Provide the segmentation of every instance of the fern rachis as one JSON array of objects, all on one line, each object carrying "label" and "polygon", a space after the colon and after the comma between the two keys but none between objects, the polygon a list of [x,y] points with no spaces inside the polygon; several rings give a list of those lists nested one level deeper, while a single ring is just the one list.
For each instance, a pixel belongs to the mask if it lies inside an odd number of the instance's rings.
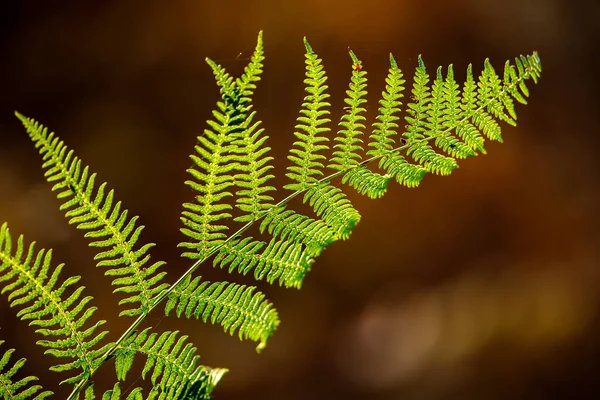
[{"label": "fern rachis", "polygon": [[[274,177],[268,140],[251,100],[262,72],[264,53],[261,33],[250,61],[240,78],[233,78],[223,67],[208,59],[221,95],[207,129],[198,139],[187,185],[197,193],[191,202],[184,203],[181,216],[184,250],[181,256],[195,261],[174,284],[164,283],[163,261],[149,263],[152,244],[138,244],[144,226],[137,226],[138,217],[130,217],[104,183],[96,185],[96,176],[52,133],[33,120],[17,114],[42,156],[46,179],[53,184],[70,224],[87,231],[91,246],[103,248],[96,258],[107,275],[114,277],[115,292],[124,294],[120,316],[136,318],[116,342],[104,343],[105,332],[94,333],[105,321],[88,322],[95,310],[88,295],[75,306],[83,290],[78,277],[67,278],[56,290],[62,266],[57,266],[48,281],[51,252],[35,252],[32,244],[25,256],[22,236],[14,252],[6,223],[0,230],[0,279],[13,307],[28,304],[18,315],[33,322],[41,335],[68,336],[64,341],[40,340],[55,356],[76,358],[71,363],[56,365],[53,370],[77,370],[76,375],[64,381],[75,386],[69,399],[75,399],[84,391],[86,400],[94,397],[93,375],[110,357],[115,359],[117,383],[101,397],[116,400],[122,395],[120,386],[138,354],[146,358],[142,378],[148,374],[152,388],[148,398],[205,399],[226,370],[200,366],[195,347],[177,332],[137,331],[150,312],[165,302],[165,315],[200,319],[221,325],[225,331],[258,342],[257,351],[262,349],[279,324],[277,310],[256,287],[227,282],[208,282],[195,274],[199,266],[212,259],[213,266],[252,275],[256,279],[298,289],[317,256],[335,240],[347,240],[361,218],[343,189],[333,185],[334,177],[372,199],[384,196],[391,178],[408,187],[417,187],[427,172],[448,176],[458,165],[457,160],[484,152],[484,138],[501,141],[499,120],[514,124],[516,117],[513,100],[524,104],[529,93],[525,80],[538,80],[542,68],[537,54],[517,58],[514,65],[506,62],[502,79],[486,59],[481,75],[475,79],[470,65],[462,88],[455,80],[453,67],[438,68],[432,80],[420,56],[404,117],[406,126],[401,122],[406,79],[392,56],[376,119],[369,134],[366,122],[367,73],[356,53],[349,51],[351,76],[339,129],[332,134],[324,64],[305,38],[306,96],[300,110],[286,174],[290,181],[283,188],[292,192],[275,203],[276,188],[268,184]],[[20,360],[9,372],[2,372],[12,351],[0,358],[0,390],[6,397],[34,379],[12,382],[13,370],[23,365]],[[298,196],[313,209],[310,216],[291,209],[290,200]],[[266,241],[246,235],[255,222]],[[29,398],[41,389],[33,385],[16,398]],[[126,398],[141,399],[142,388],[134,388]],[[73,294],[63,299],[64,288],[74,286]],[[44,391],[36,399],[49,395]],[[380,171],[369,169],[376,164]]]}]

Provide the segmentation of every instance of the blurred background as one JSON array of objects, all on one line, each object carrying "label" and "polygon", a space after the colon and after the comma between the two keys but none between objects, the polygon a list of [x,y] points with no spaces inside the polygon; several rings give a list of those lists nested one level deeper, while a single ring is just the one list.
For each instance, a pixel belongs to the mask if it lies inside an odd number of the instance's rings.
[{"label": "blurred background", "polygon": [[[13,113],[14,109],[41,121],[68,143],[146,226],[142,239],[157,243],[153,257],[167,261],[170,283],[191,264],[178,256],[180,205],[194,196],[183,183],[196,136],[202,133],[219,94],[204,59],[208,56],[239,75],[254,48],[258,31],[263,28],[267,61],[254,101],[271,141],[280,186],[295,122],[303,96],[303,36],[307,36],[316,52],[325,60],[335,121],[342,115],[343,97],[351,71],[348,45],[357,53],[370,77],[368,118],[374,119],[391,51],[406,74],[411,77],[420,53],[432,74],[437,66],[453,63],[460,83],[470,61],[478,74],[487,56],[500,72],[505,60],[539,50],[544,70],[539,85],[530,84],[530,105],[517,107],[518,128],[503,126],[504,144],[487,143],[488,155],[465,159],[450,177],[427,176],[417,190],[392,186],[386,197],[376,201],[350,194],[363,219],[349,241],[334,243],[315,263],[300,292],[258,283],[278,308],[282,322],[266,350],[257,356],[252,342],[240,342],[215,326],[152,315],[149,325],[184,331],[198,347],[204,364],[231,369],[214,392],[214,399],[514,399],[595,399],[600,397],[599,226],[599,127],[600,7],[597,1],[537,0],[494,0],[199,1],[5,1],[0,8],[0,219],[9,223],[12,231],[55,251],[54,262],[65,262],[67,274],[80,274],[115,340],[129,321],[116,319],[118,298],[111,296],[108,283],[81,234],[67,224],[40,170],[41,160]],[[38,337],[16,317],[4,295],[0,302],[0,338],[29,360],[24,373],[39,375],[42,384],[62,398],[69,392],[57,382],[65,377],[45,371],[52,363],[34,343]],[[226,279],[224,274],[207,266],[200,273],[208,280]],[[97,375],[100,387],[112,386],[110,367]],[[245,284],[250,280],[229,276]]]}]

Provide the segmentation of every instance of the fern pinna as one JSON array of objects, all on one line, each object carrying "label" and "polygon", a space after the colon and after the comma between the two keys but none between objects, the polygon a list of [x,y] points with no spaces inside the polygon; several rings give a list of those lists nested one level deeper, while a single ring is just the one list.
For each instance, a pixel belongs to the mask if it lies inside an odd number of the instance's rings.
[{"label": "fern pinna", "polygon": [[[452,66],[429,75],[420,56],[410,86],[392,55],[376,118],[368,130],[366,120],[367,73],[357,55],[349,49],[351,78],[337,130],[332,135],[327,77],[323,63],[306,39],[306,93],[294,132],[296,139],[288,153],[286,195],[277,203],[274,199],[273,174],[268,139],[251,101],[262,72],[264,53],[261,32],[252,58],[239,78],[232,77],[222,66],[207,58],[221,95],[207,128],[198,139],[186,183],[197,195],[183,205],[181,231],[187,238],[179,244],[183,257],[195,261],[173,284],[166,283],[164,262],[150,262],[151,243],[141,244],[142,229],[137,217],[131,217],[104,182],[98,186],[95,175],[55,135],[33,120],[17,114],[42,156],[46,179],[53,184],[69,222],[86,231],[91,246],[102,248],[96,257],[115,287],[114,292],[123,294],[120,316],[136,318],[118,340],[107,343],[104,331],[98,331],[105,321],[93,321],[92,297],[83,295],[78,277],[60,278],[62,264],[51,269],[51,251],[34,251],[34,244],[26,247],[21,236],[14,246],[6,224],[0,230],[0,279],[12,307],[21,307],[18,316],[35,326],[44,339],[37,342],[51,354],[68,360],[51,369],[71,373],[63,382],[75,385],[69,398],[95,399],[93,375],[109,358],[115,361],[116,381],[111,389],[104,392],[101,399],[144,399],[142,387],[122,391],[121,386],[138,355],[145,359],[142,378],[148,377],[151,387],[147,399],[206,399],[226,370],[200,365],[195,347],[178,332],[152,332],[152,328],[138,329],[151,311],[165,302],[165,315],[199,319],[221,325],[225,331],[258,342],[257,351],[262,349],[279,324],[277,311],[257,288],[230,282],[210,282],[195,274],[199,266],[210,260],[214,266],[287,287],[300,288],[316,257],[334,241],[347,239],[361,218],[344,191],[333,184],[334,178],[371,198],[383,197],[392,178],[405,187],[417,187],[427,173],[447,175],[458,167],[457,160],[485,152],[485,139],[502,141],[499,120],[514,125],[516,118],[514,101],[525,104],[529,93],[525,81],[531,79],[536,83],[542,70],[538,55],[516,57],[514,64],[507,61],[501,78],[486,59],[481,74],[476,78],[470,65],[463,86],[457,84]],[[6,351],[0,361],[0,393],[7,398],[43,398],[51,394],[38,385],[28,386],[35,378],[14,379],[15,372],[24,364],[22,359],[5,372],[12,350]],[[290,208],[290,200],[299,196],[313,211],[308,216]],[[249,228],[259,221],[260,238],[248,235]],[[411,87],[403,117],[402,109],[406,86]]]},{"label": "fern pinna", "polygon": [[[5,351],[0,359],[0,393],[5,398],[17,400],[32,399],[41,400],[52,395],[51,391],[45,391],[38,393],[42,388],[40,385],[31,385],[30,383],[39,380],[36,377],[30,376],[20,379],[14,379],[16,373],[22,368],[26,361],[23,357],[20,359],[7,370],[5,369],[11,358],[15,350],[10,349]],[[0,346],[5,342],[0,340]]]}]

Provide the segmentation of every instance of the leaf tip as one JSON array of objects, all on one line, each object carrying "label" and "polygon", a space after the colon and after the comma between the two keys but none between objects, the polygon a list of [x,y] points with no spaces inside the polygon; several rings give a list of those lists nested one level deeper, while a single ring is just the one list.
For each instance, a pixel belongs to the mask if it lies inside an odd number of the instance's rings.
[{"label": "leaf tip", "polygon": [[314,52],[311,46],[308,41],[306,36],[305,35],[303,39],[304,45],[308,54],[313,54]]},{"label": "leaf tip", "polygon": [[361,64],[361,62],[356,55],[351,49],[352,48],[348,47],[348,51],[351,58],[353,62],[353,64]]},{"label": "leaf tip", "polygon": [[398,67],[397,63],[393,55],[394,54],[390,52],[389,57],[390,62],[391,66],[393,69],[397,69]]}]

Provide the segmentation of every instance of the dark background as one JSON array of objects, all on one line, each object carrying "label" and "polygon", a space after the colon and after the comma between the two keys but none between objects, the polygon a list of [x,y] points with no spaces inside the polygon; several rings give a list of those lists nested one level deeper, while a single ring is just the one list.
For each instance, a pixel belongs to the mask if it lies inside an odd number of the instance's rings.
[{"label": "dark background", "polygon": [[[256,94],[256,107],[271,139],[280,186],[296,117],[303,95],[303,35],[307,36],[328,71],[334,121],[339,118],[350,69],[348,45],[361,57],[371,80],[368,115],[374,119],[390,50],[409,77],[421,53],[432,74],[436,66],[454,63],[460,82],[469,61],[479,70],[486,56],[500,71],[506,59],[539,50],[543,65],[542,80],[531,89],[530,105],[518,107],[518,128],[503,126],[505,144],[488,143],[488,155],[466,159],[450,177],[427,176],[418,190],[393,186],[385,198],[375,201],[350,194],[363,219],[349,242],[337,242],[316,261],[300,292],[258,284],[277,305],[283,323],[265,351],[257,356],[253,344],[227,335],[218,327],[152,315],[150,323],[163,329],[181,329],[193,339],[205,364],[231,368],[214,393],[215,399],[579,399],[600,398],[599,258],[599,71],[600,8],[597,1],[537,0],[486,0],[208,1],[4,1],[0,13],[0,221],[8,221],[13,233],[55,249],[54,262],[65,262],[67,274],[83,274],[87,293],[94,296],[114,340],[125,329],[127,320],[117,320],[117,302],[80,233],[66,223],[40,170],[40,159],[12,112],[18,110],[51,128],[117,192],[117,197],[147,226],[142,239],[158,243],[152,257],[166,260],[171,282],[191,264],[178,256],[180,204],[193,196],[183,184],[196,135],[201,134],[219,93],[204,59],[208,55],[236,74],[244,68],[260,29],[265,30],[266,70]],[[65,376],[45,372],[54,360],[42,357],[43,349],[33,346],[36,335],[14,316],[4,295],[0,303],[0,338],[29,360],[25,373],[40,375],[42,384],[64,398],[67,388],[56,383]],[[110,367],[98,376],[101,388],[111,385]],[[200,271],[208,279],[224,279],[220,272],[207,267]]]}]

